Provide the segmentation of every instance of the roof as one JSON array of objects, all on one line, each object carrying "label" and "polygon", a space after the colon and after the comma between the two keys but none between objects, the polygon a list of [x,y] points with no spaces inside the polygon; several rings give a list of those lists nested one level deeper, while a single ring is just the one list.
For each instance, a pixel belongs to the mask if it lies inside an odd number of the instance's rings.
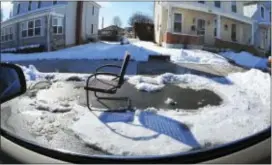
[{"label": "roof", "polygon": [[108,30],[118,30],[122,31],[126,30],[115,25],[111,25],[111,26],[106,27],[102,29],[100,29],[101,31]]}]

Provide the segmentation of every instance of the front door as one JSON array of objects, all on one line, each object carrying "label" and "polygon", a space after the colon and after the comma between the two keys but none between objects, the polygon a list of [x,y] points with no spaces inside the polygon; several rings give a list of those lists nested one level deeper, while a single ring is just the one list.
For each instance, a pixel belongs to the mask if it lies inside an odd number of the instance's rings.
[{"label": "front door", "polygon": [[202,36],[201,38],[202,40],[202,44],[205,40],[205,20],[202,19],[198,19],[197,22],[197,28],[196,26],[197,30],[197,35]]},{"label": "front door", "polygon": [[261,49],[265,49],[267,41],[267,30],[263,29],[261,29],[260,34],[261,32],[260,36],[261,42],[260,43],[260,47]]}]

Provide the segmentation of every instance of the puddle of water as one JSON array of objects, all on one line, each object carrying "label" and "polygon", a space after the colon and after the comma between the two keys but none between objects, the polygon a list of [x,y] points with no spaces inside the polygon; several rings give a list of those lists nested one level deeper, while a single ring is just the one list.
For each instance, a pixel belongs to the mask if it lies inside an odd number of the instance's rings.
[{"label": "puddle of water", "polygon": [[[188,88],[182,88],[178,86],[174,85],[166,85],[161,91],[149,93],[149,92],[138,91],[132,84],[125,83],[119,91],[114,95],[101,94],[101,96],[107,96],[112,97],[125,96],[129,97],[132,101],[132,106],[137,108],[144,109],[150,107],[161,109],[179,109],[194,110],[209,105],[214,106],[221,105],[222,99],[212,91],[204,89],[205,90],[196,90]],[[93,95],[90,91],[91,99],[90,97],[93,107],[100,108],[114,109],[126,106],[126,102],[117,101],[113,101],[103,100],[97,101]],[[167,104],[165,102],[169,97],[176,103],[175,105]],[[86,105],[84,98],[84,103]],[[85,90],[84,93],[85,95]]]}]

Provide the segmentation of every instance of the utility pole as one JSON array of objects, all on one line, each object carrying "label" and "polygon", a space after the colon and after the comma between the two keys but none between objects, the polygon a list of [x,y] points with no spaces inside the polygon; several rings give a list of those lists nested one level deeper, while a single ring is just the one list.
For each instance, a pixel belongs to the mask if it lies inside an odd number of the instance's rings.
[{"label": "utility pole", "polygon": [[102,20],[101,29],[105,28],[104,27],[104,17],[102,17]]}]

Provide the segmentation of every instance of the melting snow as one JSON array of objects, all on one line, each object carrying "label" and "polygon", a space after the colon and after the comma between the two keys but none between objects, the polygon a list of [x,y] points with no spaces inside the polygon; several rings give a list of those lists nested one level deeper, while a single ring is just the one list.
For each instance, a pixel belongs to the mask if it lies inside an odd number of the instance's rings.
[{"label": "melting snow", "polygon": [[[161,155],[186,151],[197,148],[197,146],[206,147],[208,143],[213,145],[231,142],[251,135],[260,131],[270,126],[270,85],[271,79],[270,75],[255,69],[242,73],[233,73],[224,78],[210,78],[189,74],[178,75],[167,73],[156,77],[138,76],[128,77],[128,81],[137,87],[140,84],[149,84],[143,88],[152,91],[157,89],[149,87],[154,87],[163,86],[171,83],[196,89],[207,89],[211,90],[217,94],[223,99],[223,103],[219,106],[207,106],[192,112],[185,111],[181,109],[177,111],[167,111],[162,109],[148,108],[144,110],[139,109],[134,112],[123,114],[116,117],[127,120],[124,122],[111,122],[107,123],[100,118],[104,114],[100,112],[91,112],[85,107],[78,105],[77,101],[81,95],[80,89],[76,89],[65,81],[70,76],[77,76],[84,79],[87,75],[75,74],[69,74],[54,73],[54,80],[58,80],[47,89],[39,90],[34,98],[24,97],[19,98],[15,101],[21,105],[16,104],[12,104],[16,115],[10,118],[8,124],[21,130],[17,123],[21,123],[32,133],[49,140],[54,139],[54,135],[58,133],[61,129],[66,129],[72,131],[82,140],[87,144],[95,147],[112,154],[125,155]],[[34,67],[24,68],[26,76],[32,73],[36,74],[35,82],[46,77],[45,73],[40,74]],[[161,133],[156,127],[152,127],[152,123],[157,121],[164,129]],[[174,127],[178,122],[182,128]],[[177,133],[181,131],[185,131],[182,136]],[[167,121],[171,126],[163,124]],[[64,113],[54,113],[61,110]],[[226,78],[229,83],[224,83]],[[30,78],[27,80],[34,80]]]}]

